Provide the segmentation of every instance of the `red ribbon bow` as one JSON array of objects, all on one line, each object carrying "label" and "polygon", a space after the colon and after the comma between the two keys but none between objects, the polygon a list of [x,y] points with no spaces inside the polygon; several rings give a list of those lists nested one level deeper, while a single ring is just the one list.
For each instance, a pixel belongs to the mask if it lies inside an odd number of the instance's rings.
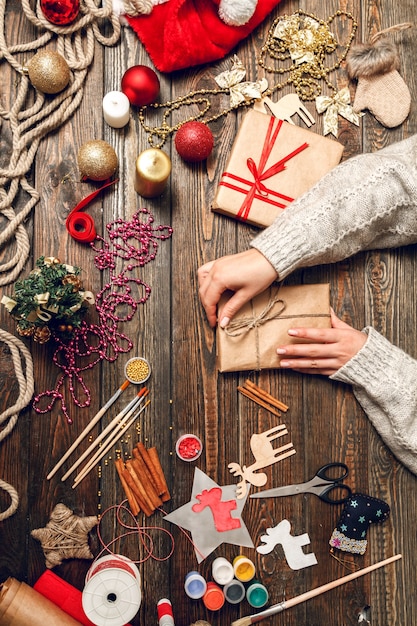
[{"label": "red ribbon bow", "polygon": [[[240,182],[250,185],[245,198],[237,214],[240,219],[247,220],[254,199],[259,193],[265,200],[268,195],[274,195],[291,202],[293,198],[288,197],[268,189],[262,182],[267,179],[284,170],[287,162],[308,147],[309,143],[304,143],[281,159],[264,171],[267,162],[282,126],[284,120],[278,120],[271,116],[260,158],[258,166],[250,156],[247,160],[247,166],[253,177],[253,182],[226,172],[225,171],[224,176],[228,176]],[[269,199],[268,202],[284,208],[284,205],[273,200]],[[219,183],[225,185],[242,192],[242,190],[225,182]],[[275,129],[274,128],[275,122],[277,122]]]}]

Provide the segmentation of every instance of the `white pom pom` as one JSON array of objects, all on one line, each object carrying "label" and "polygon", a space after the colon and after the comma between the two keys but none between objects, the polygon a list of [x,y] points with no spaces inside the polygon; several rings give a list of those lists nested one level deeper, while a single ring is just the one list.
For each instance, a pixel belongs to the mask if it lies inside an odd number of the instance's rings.
[{"label": "white pom pom", "polygon": [[221,0],[219,7],[219,16],[226,24],[234,26],[240,26],[246,24],[251,18],[256,10],[257,0]]}]

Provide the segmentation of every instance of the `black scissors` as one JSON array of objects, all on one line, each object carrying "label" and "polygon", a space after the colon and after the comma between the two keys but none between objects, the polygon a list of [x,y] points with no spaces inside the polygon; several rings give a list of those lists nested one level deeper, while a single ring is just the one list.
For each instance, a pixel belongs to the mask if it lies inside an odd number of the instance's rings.
[{"label": "black scissors", "polygon": [[263,491],[250,495],[250,498],[260,498],[277,497],[291,495],[295,495],[301,493],[312,493],[316,495],[323,501],[330,504],[338,504],[346,502],[352,493],[351,488],[342,482],[348,476],[348,467],[343,463],[337,463],[335,462],[324,465],[318,469],[314,477],[308,482],[281,487]]}]

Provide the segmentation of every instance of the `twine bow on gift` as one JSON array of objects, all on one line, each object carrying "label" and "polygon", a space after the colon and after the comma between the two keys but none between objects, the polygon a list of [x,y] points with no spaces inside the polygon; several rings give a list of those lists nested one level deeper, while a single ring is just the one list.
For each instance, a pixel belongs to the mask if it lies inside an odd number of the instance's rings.
[{"label": "twine bow on gift", "polygon": [[350,103],[350,94],[349,89],[345,87],[333,96],[318,96],[316,99],[316,108],[319,114],[324,113],[323,123],[323,134],[326,135],[330,133],[337,137],[338,135],[338,115],[340,115],[352,123],[358,126],[361,115],[355,112]]},{"label": "twine bow on gift", "polygon": [[[269,301],[262,311],[259,314],[252,317],[244,317],[231,320],[224,330],[227,335],[232,337],[236,337],[248,332],[274,319],[281,317],[286,307],[285,301],[276,297],[271,297]],[[275,313],[269,316],[269,314],[276,304],[280,304]]]},{"label": "twine bow on gift", "polygon": [[287,302],[279,296],[280,287],[277,287],[270,295],[269,300],[261,311],[257,315],[253,301],[251,301],[252,315],[233,319],[223,330],[226,335],[235,338],[254,331],[253,337],[254,341],[254,353],[256,360],[256,367],[250,368],[259,370],[262,369],[261,364],[261,347],[260,343],[261,339],[259,331],[260,327],[269,322],[276,320],[284,320],[308,318],[330,318],[330,313],[294,313],[286,315],[283,314],[287,307]]},{"label": "twine bow on gift", "polygon": [[253,82],[246,81],[242,82],[246,75],[246,71],[242,63],[236,55],[233,58],[232,69],[221,73],[215,79],[216,83],[223,89],[229,89],[230,95],[230,104],[233,108],[245,101],[249,101],[253,99],[261,99],[262,95],[268,88],[268,81],[264,78],[260,80]]}]

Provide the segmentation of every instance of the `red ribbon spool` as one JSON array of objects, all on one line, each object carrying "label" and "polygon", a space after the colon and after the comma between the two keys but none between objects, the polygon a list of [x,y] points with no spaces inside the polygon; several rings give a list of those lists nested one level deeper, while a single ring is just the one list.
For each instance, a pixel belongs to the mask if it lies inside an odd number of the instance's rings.
[{"label": "red ribbon spool", "polygon": [[88,214],[82,211],[103,189],[113,184],[118,181],[114,180],[108,182],[79,202],[69,214],[66,220],[66,227],[69,234],[77,241],[81,243],[91,243],[96,238],[97,234],[93,218]]}]

